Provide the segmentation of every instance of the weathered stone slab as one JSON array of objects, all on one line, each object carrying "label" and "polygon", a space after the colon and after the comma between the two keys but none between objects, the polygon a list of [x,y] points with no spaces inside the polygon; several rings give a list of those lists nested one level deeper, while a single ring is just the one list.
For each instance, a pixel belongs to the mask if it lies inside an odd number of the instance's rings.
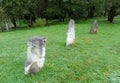
[{"label": "weathered stone slab", "polygon": [[27,58],[25,64],[25,69],[24,67],[25,71],[24,73],[27,74],[31,74],[36,73],[40,71],[44,64],[45,58],[45,48],[46,38],[44,37],[37,36],[33,37],[27,41]]},{"label": "weathered stone slab", "polygon": [[98,24],[96,20],[95,20],[91,27],[90,32],[92,34],[94,34],[98,32]]},{"label": "weathered stone slab", "polygon": [[66,42],[66,46],[69,46],[75,43],[75,21],[72,19],[70,19],[67,29],[67,30],[66,34],[67,32]]}]

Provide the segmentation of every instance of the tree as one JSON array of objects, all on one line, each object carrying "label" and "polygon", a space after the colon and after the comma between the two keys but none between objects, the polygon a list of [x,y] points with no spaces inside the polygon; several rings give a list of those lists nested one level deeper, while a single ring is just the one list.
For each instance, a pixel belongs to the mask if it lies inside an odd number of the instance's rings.
[{"label": "tree", "polygon": [[99,16],[99,17],[103,15],[103,1],[101,0],[85,0],[86,6],[87,11],[86,9],[87,13],[88,17],[87,15],[88,18],[93,18],[95,16]]},{"label": "tree", "polygon": [[48,3],[48,0],[31,0],[27,1],[27,4],[25,5],[26,11],[23,15],[24,19],[29,26],[32,26],[33,22],[37,21],[36,20],[36,18],[45,18],[44,12],[46,11]]},{"label": "tree", "polygon": [[27,8],[25,3],[27,3],[27,0],[9,0],[11,1],[7,0],[3,0],[2,2],[2,6],[5,12],[11,20],[15,28],[16,27],[17,27],[16,21],[19,19],[21,19],[23,17],[24,13],[26,13]]},{"label": "tree", "polygon": [[65,5],[65,1],[63,0],[48,0],[48,2],[47,7],[45,12],[44,10],[44,17],[47,19],[59,19],[59,21],[64,21],[64,20],[66,16]]},{"label": "tree", "polygon": [[0,30],[3,31],[3,26],[4,28],[3,24],[4,20],[3,22],[4,18],[4,13],[2,7],[0,7]]},{"label": "tree", "polygon": [[3,31],[6,27],[7,32],[9,30],[8,21],[7,23],[8,19],[8,18],[4,11],[2,7],[0,7],[0,30]]},{"label": "tree", "polygon": [[110,6],[109,4],[108,15],[108,20],[109,22],[113,22],[114,17],[118,15],[119,13],[120,15],[120,0],[110,0],[109,2]]}]

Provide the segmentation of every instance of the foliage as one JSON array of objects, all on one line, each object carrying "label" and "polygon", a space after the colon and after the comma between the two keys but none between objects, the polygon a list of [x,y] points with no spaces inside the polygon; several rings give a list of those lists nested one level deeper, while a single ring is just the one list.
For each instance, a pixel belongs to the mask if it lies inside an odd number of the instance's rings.
[{"label": "foliage", "polygon": [[104,13],[105,16],[107,12],[108,14],[108,20],[109,22],[113,22],[114,17],[120,14],[120,0],[103,0],[106,1],[104,3],[105,13],[104,11],[105,15]]},{"label": "foliage", "polygon": [[4,13],[3,15],[3,10],[1,6],[0,9],[0,29],[2,32],[3,24],[3,17]]},{"label": "foliage", "polygon": [[16,22],[17,20],[22,18],[25,13],[29,11],[26,9],[28,9],[25,3],[27,3],[26,0],[3,0],[2,2],[2,6],[5,12],[9,17],[14,25],[14,27],[17,27]]},{"label": "foliage", "polygon": [[47,20],[40,18],[35,20],[37,21],[34,23],[33,24],[34,27],[42,27],[46,25],[46,21]]},{"label": "foliage", "polygon": [[113,72],[108,76],[109,80],[110,83],[119,83],[120,81],[120,75],[119,77],[120,71],[117,72]]},{"label": "foliage", "polygon": [[[76,19],[85,18],[85,19],[89,18],[105,16],[108,16],[108,21],[113,22],[114,17],[120,14],[120,0],[1,0],[1,2],[0,4],[5,12],[9,17],[14,25],[14,27],[17,27],[16,21],[19,20],[25,20],[28,24],[30,27],[34,23],[37,18],[45,18],[47,20],[52,20],[57,19],[61,22],[65,21],[65,18],[71,18]],[[27,17],[28,17],[28,19],[24,18]]]},{"label": "foliage", "polygon": [[5,28],[5,20],[6,22],[8,18],[7,17],[7,16],[4,11],[2,7],[0,7],[0,31],[3,31]]}]

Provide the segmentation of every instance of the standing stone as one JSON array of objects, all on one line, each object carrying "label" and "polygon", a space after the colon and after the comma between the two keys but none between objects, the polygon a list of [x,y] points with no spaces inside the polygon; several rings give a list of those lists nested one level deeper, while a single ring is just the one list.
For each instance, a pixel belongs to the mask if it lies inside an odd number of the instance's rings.
[{"label": "standing stone", "polygon": [[25,69],[24,67],[25,71],[24,73],[27,74],[34,74],[41,70],[42,66],[43,67],[45,59],[45,48],[46,38],[44,37],[36,36],[32,38],[27,41],[27,59],[25,63]]},{"label": "standing stone", "polygon": [[92,34],[94,34],[98,32],[98,25],[96,19],[91,27],[90,32]]},{"label": "standing stone", "polygon": [[66,42],[66,46],[69,46],[75,43],[75,24],[74,26],[75,23],[73,19],[70,19],[67,29],[67,33]]}]

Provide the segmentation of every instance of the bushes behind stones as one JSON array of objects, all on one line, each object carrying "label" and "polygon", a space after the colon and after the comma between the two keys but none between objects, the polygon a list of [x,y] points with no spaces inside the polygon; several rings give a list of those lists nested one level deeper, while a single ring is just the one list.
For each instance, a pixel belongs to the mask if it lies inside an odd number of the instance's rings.
[{"label": "bushes behind stones", "polygon": [[42,27],[46,25],[46,19],[42,18],[44,19],[40,18],[39,19],[38,18],[34,24],[33,22],[33,26],[36,27]]}]

